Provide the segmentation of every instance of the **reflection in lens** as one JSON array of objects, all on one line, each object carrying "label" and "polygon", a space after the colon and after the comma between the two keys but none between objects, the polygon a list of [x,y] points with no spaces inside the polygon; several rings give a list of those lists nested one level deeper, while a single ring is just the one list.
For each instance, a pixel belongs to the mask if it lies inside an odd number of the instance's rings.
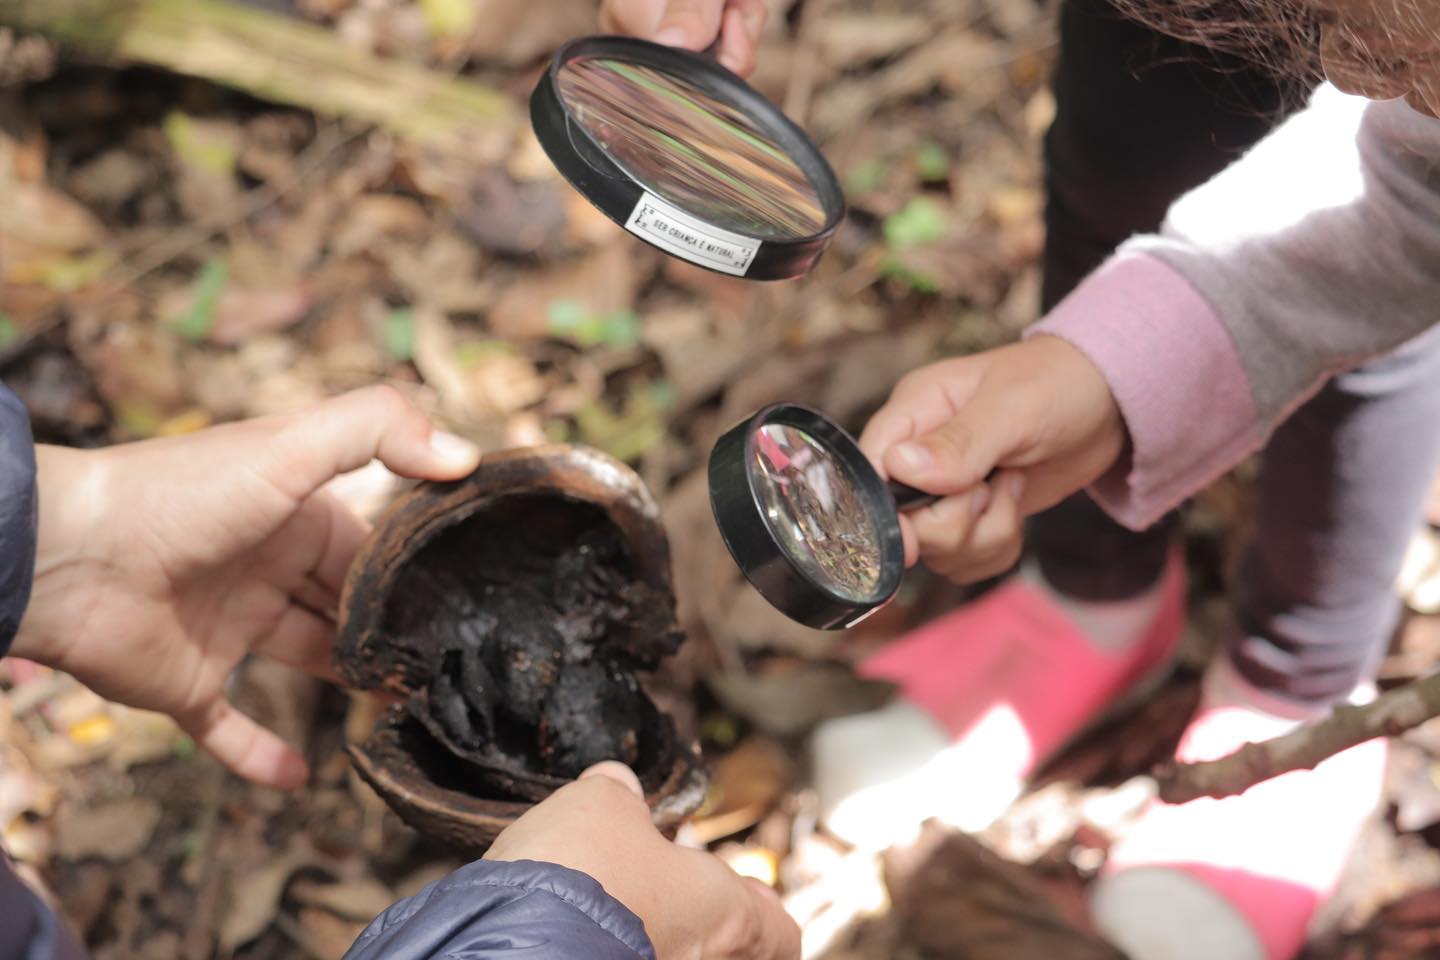
[{"label": "reflection in lens", "polygon": [[773,139],[736,107],[720,101],[682,78],[648,67],[609,58],[593,57],[567,62],[559,72],[559,92],[572,114],[615,162],[653,193],[712,224],[759,239],[792,239],[812,236],[823,228],[826,217],[817,192],[800,167]]},{"label": "reflection in lens", "polygon": [[850,601],[871,600],[880,578],[882,555],[878,527],[866,510],[854,479],[837,458],[804,431],[782,424],[764,424],[755,432],[753,475],[768,525],[790,557],[818,582],[825,584]]}]

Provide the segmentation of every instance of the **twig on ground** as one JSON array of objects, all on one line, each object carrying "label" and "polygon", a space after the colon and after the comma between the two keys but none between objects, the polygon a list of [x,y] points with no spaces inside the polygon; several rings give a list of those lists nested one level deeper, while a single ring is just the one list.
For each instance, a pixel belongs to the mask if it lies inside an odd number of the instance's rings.
[{"label": "twig on ground", "polygon": [[1190,764],[1168,763],[1155,771],[1163,801],[1179,803],[1202,797],[1221,798],[1238,794],[1260,782],[1293,770],[1312,769],[1324,760],[1352,746],[1380,736],[1396,736],[1440,715],[1440,672],[1384,694],[1364,706],[1340,705],[1325,719],[1264,743],[1248,744],[1235,753],[1217,760]]},{"label": "twig on ground", "polygon": [[477,82],[446,75],[415,64],[382,58],[348,45],[329,30],[277,14],[221,0],[0,0],[0,26],[39,32],[69,50],[111,61],[146,64],[243,90],[262,99],[307,108],[319,114],[367,121],[420,144],[470,152],[500,149],[508,142],[518,115],[509,96]]}]

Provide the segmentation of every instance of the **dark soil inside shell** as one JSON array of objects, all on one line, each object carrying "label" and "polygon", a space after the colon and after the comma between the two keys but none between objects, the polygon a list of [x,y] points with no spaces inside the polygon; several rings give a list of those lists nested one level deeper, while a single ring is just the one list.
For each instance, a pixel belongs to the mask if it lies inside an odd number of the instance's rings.
[{"label": "dark soil inside shell", "polygon": [[643,691],[635,673],[654,668],[681,643],[669,587],[642,581],[618,528],[598,506],[549,494],[507,496],[491,501],[483,510],[435,534],[406,565],[388,599],[384,629],[410,676],[419,680],[404,706],[407,717],[399,733],[436,784],[494,799],[538,800],[594,762],[613,758],[662,777],[667,769],[657,761],[674,744],[674,727]]}]

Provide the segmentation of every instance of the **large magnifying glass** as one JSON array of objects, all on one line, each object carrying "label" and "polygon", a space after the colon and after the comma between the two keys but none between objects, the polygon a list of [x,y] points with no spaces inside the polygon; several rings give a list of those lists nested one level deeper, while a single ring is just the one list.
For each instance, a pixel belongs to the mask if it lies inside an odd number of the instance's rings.
[{"label": "large magnifying glass", "polygon": [[764,409],[722,435],[713,448],[708,467],[712,509],[726,545],[749,581],[772,605],[796,621],[820,629],[840,629],[857,623],[894,597],[905,566],[898,512],[934,503],[937,497],[896,482],[885,482],[848,433],[817,411],[797,404],[777,404]]},{"label": "large magnifying glass", "polygon": [[725,274],[759,280],[791,278],[807,273],[827,246],[844,215],[844,199],[832,168],[807,135],[762,95],[707,56],[631,38],[595,37],[573,41],[560,49],[531,97],[531,118],[537,138],[558,170],[594,205],[639,238],[673,256]]}]

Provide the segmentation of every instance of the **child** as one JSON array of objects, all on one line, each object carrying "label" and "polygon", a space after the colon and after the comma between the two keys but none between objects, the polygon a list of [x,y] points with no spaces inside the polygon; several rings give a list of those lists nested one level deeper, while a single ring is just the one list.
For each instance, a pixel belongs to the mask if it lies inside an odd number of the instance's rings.
[{"label": "child", "polygon": [[[1174,205],[1161,234],[1132,240],[1014,347],[926,368],[906,378],[867,428],[862,443],[897,479],[952,496],[908,524],[920,554],[960,579],[984,577],[1011,564],[1019,550],[1021,518],[1085,486],[1116,519],[1142,529],[1269,439],[1257,539],[1246,568],[1237,635],[1206,678],[1204,699],[1178,750],[1184,761],[1220,756],[1321,714],[1337,701],[1364,697],[1399,610],[1390,587],[1437,461],[1440,432],[1440,338],[1430,330],[1440,315],[1440,21],[1433,7],[1353,3],[1340,13],[1318,11],[1322,51],[1330,76],[1360,92],[1406,99],[1372,103],[1323,86],[1308,106],[1233,166]],[[1153,807],[1113,851],[1091,901],[1096,924],[1133,957],[1285,958],[1298,952],[1317,902],[1332,887],[1360,825],[1379,799],[1384,745],[1374,741],[1226,800]],[[956,620],[933,625],[876,656],[869,669],[903,683],[912,724],[934,717],[922,737],[953,739],[931,766],[1006,793],[1100,708],[1138,682],[1174,648],[1181,605],[1177,562],[1156,589],[1121,603],[1067,603],[1033,574],[981,602],[988,633],[968,645]],[[822,753],[856,745],[854,727],[821,732]],[[990,491],[975,482],[997,464],[1003,471]],[[1358,364],[1398,347],[1400,351],[1362,371]]]},{"label": "child", "polygon": [[[1237,637],[1206,678],[1204,701],[1179,750],[1183,760],[1220,755],[1320,714],[1339,699],[1362,697],[1399,611],[1390,587],[1440,448],[1440,335],[1423,333],[1440,319],[1440,47],[1440,4],[1242,0],[1225,14],[1231,26],[1278,30],[1275,47],[1312,45],[1333,82],[1357,95],[1401,101],[1371,104],[1324,87],[1307,108],[1230,169],[1175,205],[1161,234],[1133,240],[1056,308],[1022,345],[928,367],[904,379],[861,437],[867,452],[897,479],[949,496],[905,521],[909,554],[962,581],[1002,573],[1019,557],[1022,520],[1087,486],[1116,519],[1143,529],[1269,438],[1257,541],[1246,569]],[[1085,545],[1071,552],[881,652],[865,668],[902,684],[903,700],[879,714],[828,723],[816,737],[817,779],[832,827],[844,836],[933,811],[975,828],[997,815],[1035,766],[1103,708],[1161,668],[1176,644],[1183,616],[1183,570],[1161,535],[1089,564],[1097,575],[1070,595],[1049,578],[1056,570],[1086,573]],[[1093,901],[1096,922],[1133,957],[1288,957],[1298,951],[1318,899],[1330,888],[1363,818],[1378,798],[1384,745],[1371,743],[1228,800],[1156,808],[1114,849]],[[1205,16],[1180,24],[1186,3],[1136,10],[1203,41],[1213,33]],[[1153,120],[1118,102],[1099,118],[1112,137]]]},{"label": "child", "polygon": [[[226,678],[243,657],[257,654],[330,678],[335,609],[346,570],[367,532],[362,522],[320,488],[333,477],[378,458],[398,474],[449,481],[473,471],[480,455],[471,443],[437,430],[394,390],[380,386],[335,398],[300,414],[229,424],[185,436],[82,452],[32,444],[25,410],[0,384],[0,657],[10,652],[66,671],[111,700],[170,714],[199,743],[232,771],[258,783],[289,790],[306,781],[306,762],[294,748],[232,707],[223,695]],[[500,835],[485,859],[466,866],[381,914],[349,952],[355,960],[494,959],[513,955],[641,960],[676,957],[790,960],[799,954],[799,933],[768,888],[742,879],[709,854],[675,847],[655,831],[635,775],[620,764],[605,762],[539,804]],[[21,960],[80,960],[83,954],[48,910],[19,883],[0,850],[0,957]]]}]

